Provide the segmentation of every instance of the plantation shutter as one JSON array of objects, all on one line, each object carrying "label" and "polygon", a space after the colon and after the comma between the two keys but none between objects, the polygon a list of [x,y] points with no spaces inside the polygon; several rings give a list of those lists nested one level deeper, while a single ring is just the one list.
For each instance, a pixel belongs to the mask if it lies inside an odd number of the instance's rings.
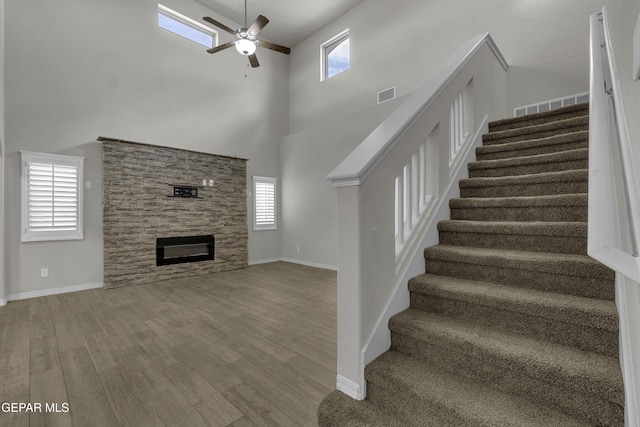
[{"label": "plantation shutter", "polygon": [[56,156],[37,153],[23,152],[24,181],[23,208],[23,241],[53,240],[68,239],[79,239],[83,238],[82,225],[82,192],[81,182],[83,159],[69,156]]},{"label": "plantation shutter", "polygon": [[258,230],[277,229],[276,210],[276,189],[277,179],[273,178],[258,177],[254,177],[254,230]]}]

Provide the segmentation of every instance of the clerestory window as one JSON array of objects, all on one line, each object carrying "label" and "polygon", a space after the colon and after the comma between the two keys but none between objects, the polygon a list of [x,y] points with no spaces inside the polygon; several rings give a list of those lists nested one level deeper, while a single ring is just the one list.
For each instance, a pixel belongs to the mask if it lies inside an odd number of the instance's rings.
[{"label": "clerestory window", "polygon": [[322,71],[321,80],[325,80],[330,78],[349,69],[350,67],[350,39],[349,30],[347,29],[322,45],[321,51],[322,55]]},{"label": "clerestory window", "polygon": [[211,48],[217,45],[217,32],[210,28],[167,7],[158,3],[158,26],[173,33],[181,36],[209,48]]}]

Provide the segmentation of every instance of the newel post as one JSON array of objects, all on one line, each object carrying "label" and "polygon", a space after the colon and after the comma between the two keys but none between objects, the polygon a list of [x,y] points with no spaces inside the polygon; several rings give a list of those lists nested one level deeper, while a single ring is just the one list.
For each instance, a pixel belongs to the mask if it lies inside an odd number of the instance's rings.
[{"label": "newel post", "polygon": [[337,187],[338,250],[337,310],[338,314],[337,349],[337,371],[336,388],[354,399],[363,400],[365,395],[362,319],[362,258],[360,212],[360,185]]}]

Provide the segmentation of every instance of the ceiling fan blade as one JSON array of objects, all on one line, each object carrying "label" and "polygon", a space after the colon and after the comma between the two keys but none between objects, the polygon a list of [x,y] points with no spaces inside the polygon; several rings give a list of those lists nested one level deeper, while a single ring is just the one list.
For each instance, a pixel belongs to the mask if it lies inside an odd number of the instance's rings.
[{"label": "ceiling fan blade", "polygon": [[258,61],[257,56],[254,54],[250,55],[249,54],[248,58],[252,68],[256,68],[260,65]]},{"label": "ceiling fan blade", "polygon": [[235,45],[235,41],[231,41],[218,46],[208,49],[207,52],[211,54],[215,53],[222,50],[226,49]]},{"label": "ceiling fan blade", "polygon": [[279,45],[264,41],[258,39],[257,44],[262,47],[280,52],[286,54],[290,54],[290,48]]},{"label": "ceiling fan blade", "polygon": [[266,26],[269,21],[265,16],[261,15],[260,14],[247,30],[250,33],[255,36]]},{"label": "ceiling fan blade", "polygon": [[224,30],[234,35],[236,34],[236,31],[221,23],[209,17],[203,17],[203,21],[204,20],[223,30]]}]

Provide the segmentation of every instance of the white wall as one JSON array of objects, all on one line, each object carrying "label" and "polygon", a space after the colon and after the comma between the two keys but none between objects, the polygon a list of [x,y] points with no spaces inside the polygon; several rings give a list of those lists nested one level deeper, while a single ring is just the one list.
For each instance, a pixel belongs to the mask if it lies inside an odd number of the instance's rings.
[{"label": "white wall", "polygon": [[[326,27],[296,46],[292,52],[290,66],[290,125],[292,134],[325,123],[375,104],[377,91],[397,85],[399,97],[413,92],[449,55],[465,41],[484,32],[490,32],[510,65],[507,108],[588,91],[588,42],[589,16],[601,8],[602,0],[492,0],[480,1],[456,0],[405,0],[398,2],[383,0],[366,0]],[[347,28],[351,31],[352,69],[320,83],[320,44]]]},{"label": "white wall", "polygon": [[320,126],[284,137],[281,144],[282,208],[281,220],[284,225],[282,235],[282,253],[284,258],[299,263],[320,266],[333,269],[337,268],[337,240],[336,191],[326,179],[327,175],[397,107],[404,98],[387,102],[341,118],[335,121],[329,126]]},{"label": "white wall", "polygon": [[[279,176],[279,142],[288,130],[288,57],[262,49],[258,54],[262,66],[254,70],[246,67],[247,60],[231,50],[209,56],[203,47],[157,27],[157,2],[150,0],[128,0],[38,1],[8,0],[5,5],[6,19],[6,223],[8,295],[102,282],[102,237],[101,148],[95,138],[104,136],[225,155],[248,158],[248,175]],[[85,240],[77,242],[20,243],[20,174],[19,149],[86,156],[85,179],[93,184],[85,191]],[[280,233],[256,233],[250,231],[249,260],[279,256]],[[197,20],[206,15],[230,22],[192,0],[168,0],[161,3]],[[49,267],[49,278],[41,279],[39,273],[42,267]],[[232,35],[220,32],[220,42],[230,41]]]},{"label": "white wall", "polygon": [[[466,40],[489,31],[511,67],[508,73],[507,112],[514,107],[587,91],[589,80],[589,16],[602,7],[601,0],[491,0],[479,2],[460,0],[403,1],[365,0],[332,23],[293,48],[290,60],[290,135],[283,139],[281,146],[283,217],[282,251],[284,257],[305,262],[335,265],[337,237],[335,192],[323,178],[386,117],[397,104],[376,106],[376,93],[396,85],[398,97],[405,97],[416,89]],[[351,31],[351,69],[323,82],[320,81],[320,45],[347,27]]]}]

